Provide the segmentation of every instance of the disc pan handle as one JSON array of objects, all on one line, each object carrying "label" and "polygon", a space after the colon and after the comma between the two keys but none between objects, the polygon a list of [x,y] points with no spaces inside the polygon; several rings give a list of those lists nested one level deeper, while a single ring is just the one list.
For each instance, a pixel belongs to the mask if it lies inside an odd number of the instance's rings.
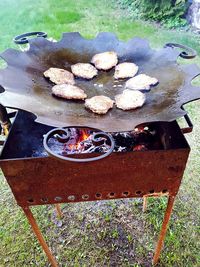
[{"label": "disc pan handle", "polygon": [[197,56],[197,52],[193,49],[187,46],[181,44],[175,43],[166,43],[164,47],[166,47],[164,48],[169,47],[174,48],[182,50],[179,55],[181,57],[185,59],[192,59],[196,57]]},{"label": "disc pan handle", "polygon": [[47,38],[47,33],[45,32],[26,32],[28,33],[24,33],[13,38],[13,42],[16,44],[20,45],[24,44],[28,44],[30,39],[34,38],[35,37],[40,37]]}]

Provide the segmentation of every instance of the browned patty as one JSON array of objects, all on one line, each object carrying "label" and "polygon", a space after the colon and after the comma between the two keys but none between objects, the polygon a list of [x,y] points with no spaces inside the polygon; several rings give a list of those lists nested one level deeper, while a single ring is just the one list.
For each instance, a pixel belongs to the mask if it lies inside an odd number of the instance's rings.
[{"label": "browned patty", "polygon": [[148,76],[149,75],[144,74],[140,74],[132,78],[127,81],[125,87],[129,89],[136,90],[149,90],[151,85],[154,85],[158,83],[158,80],[156,78]]},{"label": "browned patty", "polygon": [[86,108],[88,108],[93,112],[99,114],[105,114],[109,111],[108,110],[112,108],[113,106],[114,101],[112,100],[108,97],[101,95],[99,96],[95,96],[89,99],[87,99],[85,100],[85,104]]},{"label": "browned patty", "polygon": [[72,73],[66,70],[57,68],[49,68],[48,70],[44,72],[44,76],[50,79],[53,83],[58,84],[69,84],[73,85],[75,84],[74,77]]},{"label": "browned patty", "polygon": [[68,99],[72,99],[83,100],[88,97],[87,96],[83,90],[76,86],[68,84],[62,84],[60,85],[56,85],[52,87],[52,93],[57,96],[63,98]]},{"label": "browned patty", "polygon": [[134,90],[135,91],[131,90],[125,89],[122,94],[119,94],[115,96],[115,100],[116,106],[120,109],[124,110],[128,110],[135,109],[144,105],[146,99],[145,94],[142,93],[142,92]]},{"label": "browned patty", "polygon": [[138,66],[136,64],[128,62],[126,62],[118,64],[115,68],[114,78],[116,79],[120,79],[129,78],[135,76],[138,71]]},{"label": "browned patty", "polygon": [[97,69],[102,70],[108,70],[117,65],[118,59],[117,54],[113,51],[110,51],[106,52],[97,54],[92,57],[91,63],[93,63]]},{"label": "browned patty", "polygon": [[96,76],[97,76],[98,72],[96,68],[92,65],[88,63],[78,63],[71,66],[72,73],[76,76],[79,77],[86,79],[91,79]]}]

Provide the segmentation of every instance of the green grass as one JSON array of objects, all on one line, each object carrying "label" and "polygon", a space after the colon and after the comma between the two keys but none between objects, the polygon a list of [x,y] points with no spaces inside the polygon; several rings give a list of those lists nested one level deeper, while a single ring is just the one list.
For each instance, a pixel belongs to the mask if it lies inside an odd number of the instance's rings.
[{"label": "green grass", "polygon": [[[47,241],[62,266],[151,266],[151,260],[166,205],[165,199],[150,199],[147,213],[142,214],[142,201],[135,200],[104,201],[100,203],[85,203],[69,205],[63,205],[64,218],[61,222],[56,219],[53,207],[37,207],[33,209],[36,217]],[[192,47],[200,53],[200,37],[189,32],[175,31],[166,30],[154,25],[138,21],[130,21],[127,17],[127,13],[111,5],[109,1],[63,0],[58,2],[53,0],[32,1],[28,0],[6,0],[0,2],[0,15],[1,19],[0,28],[0,51],[10,47],[17,47],[11,42],[14,36],[21,33],[31,31],[46,31],[49,36],[60,40],[62,32],[73,31],[79,31],[83,36],[91,38],[101,31],[111,31],[116,33],[120,39],[127,40],[134,36],[148,38],[153,47],[161,47],[167,42],[178,42]],[[200,101],[186,105],[195,126],[193,133],[186,136],[192,148],[189,160],[181,187],[177,197],[168,233],[159,266],[173,266],[194,267],[200,266],[199,241],[199,224],[200,220],[199,195],[200,187],[199,183],[200,163],[200,123],[199,119],[200,109]],[[20,208],[16,204],[5,180],[1,174],[0,184],[0,266],[5,267],[38,266],[42,267],[49,265]],[[199,63],[199,57],[189,62]],[[180,63],[186,63],[186,60],[181,60]],[[200,80],[196,79],[196,86]]]}]

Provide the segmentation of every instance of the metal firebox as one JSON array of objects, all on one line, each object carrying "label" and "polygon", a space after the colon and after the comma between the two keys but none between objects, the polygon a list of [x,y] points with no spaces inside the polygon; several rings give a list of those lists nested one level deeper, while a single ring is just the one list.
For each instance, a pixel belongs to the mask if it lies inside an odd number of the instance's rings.
[{"label": "metal firebox", "polygon": [[[72,202],[129,197],[143,197],[144,195],[158,193],[168,193],[174,197],[177,193],[183,174],[190,149],[176,121],[169,123],[152,123],[158,132],[158,137],[163,145],[161,150],[154,150],[130,152],[114,152],[109,156],[98,161],[81,163],[60,160],[56,158],[48,156],[45,152],[42,141],[45,134],[51,127],[34,122],[33,116],[25,112],[19,112],[13,125],[1,155],[1,167],[17,201],[20,206],[49,204],[67,202]],[[77,156],[84,158],[97,156],[92,153]]]}]

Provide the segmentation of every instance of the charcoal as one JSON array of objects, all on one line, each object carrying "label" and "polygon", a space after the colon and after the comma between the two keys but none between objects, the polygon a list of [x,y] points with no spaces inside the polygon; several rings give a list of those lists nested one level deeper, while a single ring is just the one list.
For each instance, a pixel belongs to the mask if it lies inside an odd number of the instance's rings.
[{"label": "charcoal", "polygon": [[[105,137],[104,144],[100,143],[99,145],[94,144],[92,140],[92,136],[94,133],[94,131],[88,129],[74,128],[69,129],[71,135],[69,141],[66,143],[61,143],[55,138],[50,138],[49,144],[54,151],[60,155],[66,156],[70,154],[76,154],[99,153],[105,153],[109,151],[110,147],[107,143]],[[114,152],[118,152],[143,151],[151,149],[158,149],[160,145],[158,141],[158,137],[155,129],[150,129],[147,127],[142,128],[133,130],[135,131],[128,132],[110,133],[115,143]]]}]

